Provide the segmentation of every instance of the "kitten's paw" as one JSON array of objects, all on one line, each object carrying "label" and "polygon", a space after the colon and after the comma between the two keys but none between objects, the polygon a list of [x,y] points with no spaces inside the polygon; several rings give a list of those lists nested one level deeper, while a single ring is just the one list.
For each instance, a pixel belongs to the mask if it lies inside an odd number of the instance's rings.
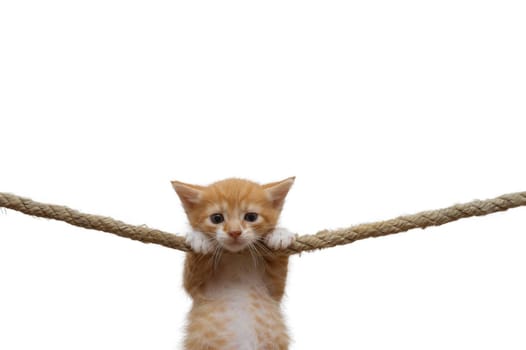
[{"label": "kitten's paw", "polygon": [[265,237],[265,242],[267,246],[275,250],[288,248],[296,239],[296,235],[290,231],[284,228],[277,228]]},{"label": "kitten's paw", "polygon": [[190,231],[186,236],[185,240],[187,244],[191,247],[194,252],[199,253],[205,254],[210,253],[216,248],[211,238],[207,236],[201,232],[197,231]]}]

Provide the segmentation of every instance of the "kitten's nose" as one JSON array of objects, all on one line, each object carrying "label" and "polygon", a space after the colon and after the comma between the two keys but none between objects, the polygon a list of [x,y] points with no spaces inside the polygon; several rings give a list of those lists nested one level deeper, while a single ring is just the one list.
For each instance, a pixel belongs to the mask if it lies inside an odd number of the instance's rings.
[{"label": "kitten's nose", "polygon": [[229,230],[228,235],[235,239],[239,237],[240,236],[242,232],[238,230],[239,231],[230,231]]}]

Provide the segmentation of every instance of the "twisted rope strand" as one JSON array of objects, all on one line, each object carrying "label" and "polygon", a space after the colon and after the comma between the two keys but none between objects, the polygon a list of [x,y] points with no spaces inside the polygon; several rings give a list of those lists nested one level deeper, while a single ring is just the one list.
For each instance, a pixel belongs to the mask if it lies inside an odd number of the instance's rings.
[{"label": "twisted rope strand", "polygon": [[[445,208],[406,215],[388,220],[363,224],[341,229],[320,231],[315,234],[299,236],[294,244],[280,254],[294,254],[351,243],[358,240],[373,237],[378,237],[403,232],[413,229],[441,225],[464,218],[475,216],[481,216],[526,205],[526,192],[519,192],[503,195],[492,199],[482,200],[477,200],[463,204],[458,204]],[[146,243],[152,243],[183,251],[190,251],[190,248],[186,245],[184,237],[168,233],[163,231],[142,226],[131,225],[108,217],[83,213],[67,207],[36,202],[29,199],[6,193],[0,192],[0,206],[21,212],[29,215],[64,221],[75,226],[112,233],[122,237],[128,238]]]},{"label": "twisted rope strand", "polygon": [[0,193],[0,206],[21,212],[28,215],[63,221],[73,225],[89,229],[103,231],[146,243],[158,244],[167,247],[184,251],[190,251],[186,245],[184,237],[171,234],[163,231],[142,226],[131,225],[109,217],[82,213],[76,210],[64,206],[47,204],[34,201],[30,199],[6,193]]}]

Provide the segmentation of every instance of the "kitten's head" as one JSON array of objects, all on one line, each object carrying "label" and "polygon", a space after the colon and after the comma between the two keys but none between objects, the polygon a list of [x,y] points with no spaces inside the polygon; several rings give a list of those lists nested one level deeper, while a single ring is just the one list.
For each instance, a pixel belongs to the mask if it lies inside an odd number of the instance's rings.
[{"label": "kitten's head", "polygon": [[173,181],[172,184],[182,203],[192,228],[205,234],[211,238],[216,240],[219,245],[229,251],[236,252],[244,249],[269,233],[275,228],[286,196],[294,181],[294,176],[281,181],[262,185],[244,179],[226,179],[207,186],[194,185]]}]

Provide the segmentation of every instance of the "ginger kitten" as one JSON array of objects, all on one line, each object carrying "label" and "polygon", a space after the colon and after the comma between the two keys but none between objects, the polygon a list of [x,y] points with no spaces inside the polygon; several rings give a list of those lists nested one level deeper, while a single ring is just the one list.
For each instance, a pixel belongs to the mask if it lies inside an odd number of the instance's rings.
[{"label": "ginger kitten", "polygon": [[185,239],[195,252],[187,253],[184,271],[184,287],[194,301],[188,317],[184,347],[188,350],[288,350],[289,338],[280,307],[280,302],[284,292],[289,257],[263,253],[271,249],[283,249],[293,243],[295,236],[287,230],[276,227],[285,198],[295,178],[289,178],[282,181],[262,185],[243,179],[226,179],[207,186],[190,185],[174,180],[172,184],[181,201],[193,230]]}]

